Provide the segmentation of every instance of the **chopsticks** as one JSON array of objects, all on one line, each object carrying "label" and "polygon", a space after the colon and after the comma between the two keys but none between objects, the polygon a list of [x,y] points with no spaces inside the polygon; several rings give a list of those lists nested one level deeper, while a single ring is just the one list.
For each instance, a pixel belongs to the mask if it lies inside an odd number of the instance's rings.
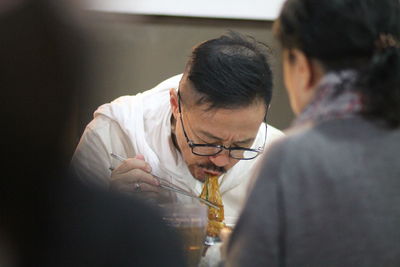
[{"label": "chopsticks", "polygon": [[[165,179],[153,175],[160,183],[160,187],[166,190],[172,191],[186,196],[194,198],[205,204],[218,210],[221,208],[209,201],[199,197],[189,192],[179,188]],[[127,159],[114,153],[110,153],[111,156],[116,159],[122,162],[126,160]],[[113,170],[112,166],[111,168],[110,166],[110,170]]]}]

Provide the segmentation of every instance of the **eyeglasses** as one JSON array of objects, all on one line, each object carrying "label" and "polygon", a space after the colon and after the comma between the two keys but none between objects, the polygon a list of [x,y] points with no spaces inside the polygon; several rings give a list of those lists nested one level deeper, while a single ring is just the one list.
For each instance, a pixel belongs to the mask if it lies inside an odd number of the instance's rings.
[{"label": "eyeglasses", "polygon": [[266,128],[264,142],[263,146],[254,149],[250,148],[238,147],[226,147],[222,145],[204,144],[197,144],[190,140],[187,135],[183,122],[182,118],[181,103],[181,96],[178,90],[178,104],[180,116],[180,120],[184,135],[188,144],[191,149],[192,153],[199,156],[214,156],[220,153],[224,150],[229,150],[229,157],[239,160],[249,160],[253,159],[263,152],[265,146],[267,134],[267,124],[265,123]]}]

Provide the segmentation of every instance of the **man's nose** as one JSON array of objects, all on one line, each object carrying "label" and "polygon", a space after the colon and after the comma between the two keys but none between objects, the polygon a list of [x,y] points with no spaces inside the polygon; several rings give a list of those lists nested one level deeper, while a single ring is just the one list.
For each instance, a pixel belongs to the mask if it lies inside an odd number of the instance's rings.
[{"label": "man's nose", "polygon": [[228,165],[229,165],[230,161],[229,152],[227,151],[222,151],[222,152],[214,156],[210,156],[209,158],[211,162],[215,165],[219,167],[224,167]]}]

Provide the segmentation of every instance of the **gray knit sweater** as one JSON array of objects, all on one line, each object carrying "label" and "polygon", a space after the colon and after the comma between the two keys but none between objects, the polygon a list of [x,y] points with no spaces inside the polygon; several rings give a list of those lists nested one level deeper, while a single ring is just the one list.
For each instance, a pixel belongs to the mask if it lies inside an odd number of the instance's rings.
[{"label": "gray knit sweater", "polygon": [[312,267],[333,266],[400,266],[400,130],[385,130],[361,118],[357,117],[348,119],[325,121],[313,127],[289,135],[271,147],[265,156],[264,162],[259,178],[255,183],[245,208],[228,245],[228,258],[224,266],[308,266]]}]

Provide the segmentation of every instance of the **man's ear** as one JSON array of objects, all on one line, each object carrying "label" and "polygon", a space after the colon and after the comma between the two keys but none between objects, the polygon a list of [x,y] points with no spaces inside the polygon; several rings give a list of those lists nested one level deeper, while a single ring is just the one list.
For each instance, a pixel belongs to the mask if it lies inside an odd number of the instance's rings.
[{"label": "man's ear", "polygon": [[175,88],[171,88],[169,92],[170,94],[170,102],[172,113],[175,119],[177,119],[179,115],[179,108],[178,97],[177,92]]}]

